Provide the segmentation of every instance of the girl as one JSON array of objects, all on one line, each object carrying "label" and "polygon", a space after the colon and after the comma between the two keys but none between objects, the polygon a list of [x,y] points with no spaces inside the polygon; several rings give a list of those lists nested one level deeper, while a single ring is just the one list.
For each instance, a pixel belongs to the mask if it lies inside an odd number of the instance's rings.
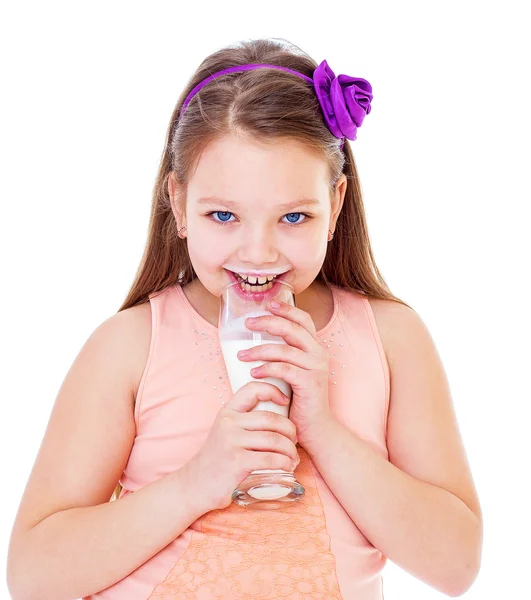
[{"label": "girl", "polygon": [[[154,193],[148,242],[139,272],[122,307],[91,334],[63,382],[13,526],[8,559],[8,582],[13,600],[94,598],[109,600],[259,598],[375,600],[383,598],[381,573],[387,558],[441,592],[456,597],[470,587],[479,570],[482,542],[482,514],[458,429],[444,371],[431,337],[416,312],[389,291],[372,257],[357,170],[349,142],[371,109],[372,88],[367,80],[334,73],[325,61],[319,65],[295,47],[270,40],[257,40],[222,49],[205,59],[182,94],[172,116]],[[251,410],[259,400],[289,401],[274,385],[254,380],[232,395],[216,332],[220,292],[227,283],[248,276],[250,287],[260,285],[253,277],[276,269],[294,287],[297,306],[271,306],[272,315],[247,323],[250,328],[282,336],[287,344],[257,346],[239,359],[265,361],[254,377],[280,376],[293,387],[290,419],[275,413]],[[231,493],[254,469],[292,469],[307,492],[299,501],[269,512],[231,503]]]}]

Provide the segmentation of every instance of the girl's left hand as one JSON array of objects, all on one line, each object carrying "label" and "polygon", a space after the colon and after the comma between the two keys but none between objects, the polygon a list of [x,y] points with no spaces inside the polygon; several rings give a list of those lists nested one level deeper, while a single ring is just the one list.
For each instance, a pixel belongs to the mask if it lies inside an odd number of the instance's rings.
[{"label": "girl's left hand", "polygon": [[273,316],[266,315],[244,321],[246,326],[253,331],[265,331],[272,335],[282,337],[287,344],[263,344],[238,353],[238,358],[243,361],[266,361],[265,364],[251,370],[251,375],[256,378],[267,377],[275,377],[285,380],[293,390],[289,418],[296,426],[298,443],[304,447],[317,439],[328,426],[333,418],[329,404],[328,390],[329,370],[329,358],[327,350],[323,347],[317,338],[316,330],[312,319],[308,313],[296,307],[280,302],[280,307],[268,306]]}]

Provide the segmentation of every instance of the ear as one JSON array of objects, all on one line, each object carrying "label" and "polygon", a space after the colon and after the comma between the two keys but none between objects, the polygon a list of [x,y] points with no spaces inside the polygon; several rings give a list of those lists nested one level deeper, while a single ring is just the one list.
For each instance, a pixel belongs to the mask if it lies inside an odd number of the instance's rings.
[{"label": "ear", "polygon": [[178,182],[173,171],[171,171],[168,177],[168,192],[170,200],[172,211],[174,215],[177,225],[178,229],[182,227],[186,226],[186,217],[185,213],[181,208],[181,203],[180,199],[179,194],[180,187]]},{"label": "ear", "polygon": [[329,228],[333,233],[335,230],[336,223],[342,208],[347,187],[347,180],[346,175],[342,173],[339,178],[336,184],[335,189],[334,195],[332,201],[331,209],[330,224]]}]

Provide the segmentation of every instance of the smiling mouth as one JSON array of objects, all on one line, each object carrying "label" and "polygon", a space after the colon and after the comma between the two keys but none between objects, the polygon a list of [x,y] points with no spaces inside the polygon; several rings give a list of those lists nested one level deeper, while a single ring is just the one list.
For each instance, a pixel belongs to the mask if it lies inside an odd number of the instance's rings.
[{"label": "smiling mouth", "polygon": [[259,284],[258,282],[251,284],[248,282],[238,274],[226,269],[230,276],[232,280],[239,283],[242,290],[253,293],[260,292],[264,292],[272,289],[275,283],[276,282],[283,279],[287,272],[277,276],[273,276],[273,279],[269,280],[262,284]]}]

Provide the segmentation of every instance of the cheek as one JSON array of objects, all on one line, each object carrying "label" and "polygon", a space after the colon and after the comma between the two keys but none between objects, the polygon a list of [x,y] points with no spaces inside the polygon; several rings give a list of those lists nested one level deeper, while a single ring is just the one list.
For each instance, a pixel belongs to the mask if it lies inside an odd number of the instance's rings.
[{"label": "cheek", "polygon": [[[216,244],[212,236],[202,235],[200,243],[194,242],[188,244],[188,250],[193,264],[197,263],[207,267],[211,265],[217,265],[221,257],[219,244]],[[194,237],[194,241],[199,238]]]},{"label": "cheek", "polygon": [[323,243],[322,236],[316,234],[304,239],[299,240],[295,243],[290,243],[288,258],[297,263],[299,269],[307,269],[311,270],[315,268],[316,264],[321,264],[324,260],[327,249],[326,243]]},{"label": "cheek", "polygon": [[235,250],[235,247],[229,245],[227,240],[228,236],[226,232],[222,231],[223,226],[216,227],[199,219],[190,224],[188,239],[188,250],[192,264],[197,273],[201,273],[205,278],[218,276],[220,268],[226,263],[228,259]]}]

